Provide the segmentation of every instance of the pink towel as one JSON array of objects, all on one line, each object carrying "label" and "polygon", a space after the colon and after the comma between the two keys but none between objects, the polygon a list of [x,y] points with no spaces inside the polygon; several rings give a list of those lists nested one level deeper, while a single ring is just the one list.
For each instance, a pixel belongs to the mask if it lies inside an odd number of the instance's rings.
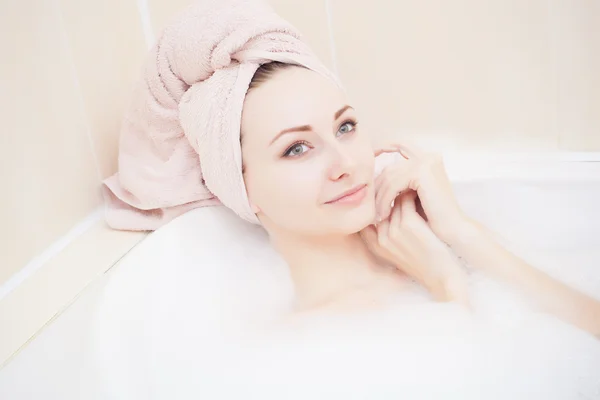
[{"label": "pink towel", "polygon": [[149,54],[142,78],[135,90],[132,102],[123,122],[119,152],[119,172],[104,181],[104,193],[108,203],[106,217],[108,224],[115,229],[136,230],[153,230],[190,209],[204,206],[224,204],[248,222],[259,223],[249,205],[241,170],[240,125],[244,98],[253,75],[261,64],[272,61],[279,61],[303,66],[327,76],[339,85],[336,78],[322,65],[292,26],[277,15],[265,2],[257,0],[201,0],[191,5],[166,28]]}]

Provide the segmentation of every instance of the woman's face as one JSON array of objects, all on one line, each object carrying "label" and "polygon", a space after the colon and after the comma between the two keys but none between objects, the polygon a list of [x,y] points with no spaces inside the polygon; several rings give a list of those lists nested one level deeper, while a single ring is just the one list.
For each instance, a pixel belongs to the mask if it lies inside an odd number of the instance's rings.
[{"label": "woman's face", "polygon": [[[370,139],[357,125],[357,116],[341,90],[326,78],[312,71],[297,67],[289,67],[274,73],[269,79],[250,91],[245,100],[242,118],[242,151],[245,168],[244,178],[251,205],[266,228],[281,229],[301,234],[322,235],[355,233],[374,221],[375,215],[373,180],[374,168],[374,154]],[[350,192],[356,193],[339,199],[343,195]]]}]

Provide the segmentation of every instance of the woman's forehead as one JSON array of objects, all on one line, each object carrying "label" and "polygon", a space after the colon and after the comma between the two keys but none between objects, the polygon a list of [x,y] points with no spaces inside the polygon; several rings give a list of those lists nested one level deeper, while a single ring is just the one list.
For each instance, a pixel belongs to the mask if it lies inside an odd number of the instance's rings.
[{"label": "woman's forehead", "polygon": [[303,68],[289,68],[278,72],[263,84],[249,92],[245,100],[242,121],[242,126],[244,133],[258,131],[268,134],[274,135],[281,130],[296,126],[309,125],[331,124],[337,111],[348,103],[343,92],[333,82],[319,74]]}]

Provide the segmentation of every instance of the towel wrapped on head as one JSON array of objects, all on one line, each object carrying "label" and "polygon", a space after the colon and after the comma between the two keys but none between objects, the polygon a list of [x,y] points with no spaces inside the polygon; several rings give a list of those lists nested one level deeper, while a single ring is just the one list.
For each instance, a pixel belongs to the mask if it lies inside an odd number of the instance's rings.
[{"label": "towel wrapped on head", "polygon": [[250,207],[243,179],[240,140],[240,127],[243,104],[251,79],[261,64],[276,61],[303,66],[328,77],[339,85],[335,76],[320,62],[293,27],[274,12],[265,2],[258,0],[200,0],[189,6],[166,28],[149,54],[142,77],[135,90],[130,108],[125,116],[121,132],[119,154],[119,172],[104,181],[103,191],[107,200],[106,222],[115,229],[134,230],[153,230],[192,208],[223,204],[249,222],[259,223]]}]

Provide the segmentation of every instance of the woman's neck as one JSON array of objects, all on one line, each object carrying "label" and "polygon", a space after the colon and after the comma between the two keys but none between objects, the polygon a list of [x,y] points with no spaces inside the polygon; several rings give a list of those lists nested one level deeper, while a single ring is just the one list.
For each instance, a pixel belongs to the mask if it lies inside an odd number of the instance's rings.
[{"label": "woman's neck", "polygon": [[355,289],[369,285],[378,275],[379,269],[376,260],[363,241],[359,234],[320,237],[281,235],[271,236],[272,244],[288,264],[295,287],[297,302],[297,308],[303,309],[316,307],[332,301]]}]

